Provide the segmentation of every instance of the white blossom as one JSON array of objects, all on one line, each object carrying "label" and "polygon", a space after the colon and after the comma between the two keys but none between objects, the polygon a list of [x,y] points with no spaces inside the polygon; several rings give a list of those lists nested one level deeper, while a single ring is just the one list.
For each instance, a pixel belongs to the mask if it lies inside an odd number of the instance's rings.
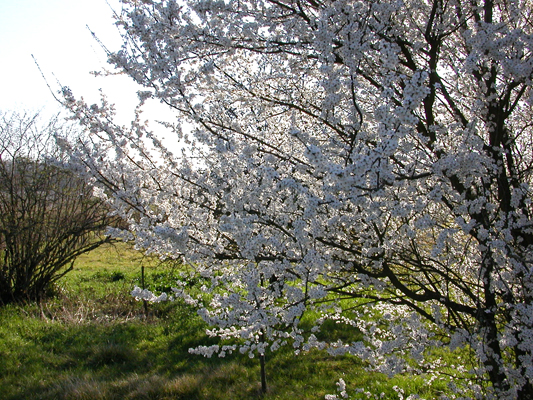
[{"label": "white blossom", "polygon": [[[235,350],[254,357],[288,344],[297,352],[319,347],[337,355],[350,353],[364,358],[373,369],[389,374],[417,370],[435,374],[446,366],[431,359],[431,348],[441,346],[470,352],[477,364],[468,370],[455,368],[461,379],[453,380],[456,397],[527,399],[532,395],[533,323],[531,304],[533,293],[532,124],[533,27],[530,1],[367,1],[283,2],[191,0],[187,2],[123,0],[124,11],[116,18],[126,41],[122,49],[110,54],[110,62],[142,86],[139,102],[153,97],[176,112],[176,119],[159,125],[157,133],[137,115],[129,127],[114,124],[114,108],[103,96],[101,104],[89,106],[64,87],[64,104],[87,130],[88,141],[72,144],[72,158],[129,227],[113,234],[134,240],[137,247],[165,258],[181,258],[192,271],[189,279],[202,281],[193,291],[183,284],[174,293],[198,308],[199,315],[212,326],[209,334],[240,343]],[[349,326],[359,340],[317,339],[324,322]],[[220,346],[199,347],[195,353],[225,355],[234,350]],[[135,288],[133,296],[152,301],[161,297]],[[306,316],[317,316],[310,333],[299,322]],[[159,138],[160,130],[171,135],[175,148]],[[398,396],[410,397],[398,388]]]}]

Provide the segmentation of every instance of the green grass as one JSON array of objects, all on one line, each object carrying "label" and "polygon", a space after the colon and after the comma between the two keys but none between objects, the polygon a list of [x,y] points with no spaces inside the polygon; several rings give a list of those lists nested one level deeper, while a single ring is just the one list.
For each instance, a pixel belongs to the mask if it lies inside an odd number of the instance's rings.
[{"label": "green grass", "polygon": [[[314,351],[297,356],[288,348],[267,356],[268,394],[260,395],[260,369],[258,360],[240,354],[209,359],[189,354],[188,348],[216,342],[205,335],[205,325],[191,307],[181,302],[149,305],[147,316],[142,303],[135,301],[129,294],[134,285],[141,285],[141,265],[145,265],[145,284],[155,290],[168,288],[177,272],[176,267],[151,258],[146,258],[122,244],[100,248],[80,258],[74,268],[56,288],[57,295],[41,304],[11,305],[0,308],[0,397],[5,400],[26,399],[233,399],[323,399],[325,395],[337,392],[335,382],[342,377],[347,383],[349,392],[355,398],[367,399],[366,391],[377,394],[384,393],[382,399],[398,399],[394,386],[404,387],[405,397],[413,392],[427,399],[436,398],[445,387],[438,383],[428,387],[419,376],[400,376],[390,379],[380,374],[365,371],[363,362],[354,357],[331,357],[326,352]],[[355,389],[364,389],[360,394]]]}]

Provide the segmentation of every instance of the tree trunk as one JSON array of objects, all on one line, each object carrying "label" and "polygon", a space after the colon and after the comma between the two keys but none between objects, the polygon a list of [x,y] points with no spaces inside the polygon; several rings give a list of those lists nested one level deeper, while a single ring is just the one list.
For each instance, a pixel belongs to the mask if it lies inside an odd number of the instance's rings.
[{"label": "tree trunk", "polygon": [[266,375],[265,364],[265,355],[263,354],[261,354],[259,358],[260,359],[261,375],[261,391],[264,395],[267,391]]}]

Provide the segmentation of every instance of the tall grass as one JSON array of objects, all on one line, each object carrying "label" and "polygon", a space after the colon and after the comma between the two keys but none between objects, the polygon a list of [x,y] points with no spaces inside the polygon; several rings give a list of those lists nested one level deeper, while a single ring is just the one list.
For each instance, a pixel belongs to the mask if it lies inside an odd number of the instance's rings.
[{"label": "tall grass", "polygon": [[100,248],[80,258],[74,270],[57,286],[55,296],[39,304],[12,305],[0,308],[0,398],[7,400],[24,399],[231,399],[323,399],[325,394],[337,392],[335,382],[341,377],[347,382],[349,391],[356,398],[399,399],[396,386],[402,387],[405,394],[416,393],[427,399],[437,398],[446,388],[443,384],[426,385],[422,376],[400,376],[390,379],[380,374],[366,372],[364,363],[354,357],[332,357],[323,352],[315,351],[296,356],[288,349],[267,355],[268,394],[260,395],[259,362],[240,354],[219,358],[208,359],[189,354],[188,348],[215,342],[205,335],[205,325],[190,306],[180,302],[150,305],[146,314],[143,304],[134,300],[129,294],[134,285],[141,285],[141,265],[145,266],[145,285],[158,291],[169,286],[176,271],[175,266],[161,263],[157,259],[145,258],[124,244]]}]

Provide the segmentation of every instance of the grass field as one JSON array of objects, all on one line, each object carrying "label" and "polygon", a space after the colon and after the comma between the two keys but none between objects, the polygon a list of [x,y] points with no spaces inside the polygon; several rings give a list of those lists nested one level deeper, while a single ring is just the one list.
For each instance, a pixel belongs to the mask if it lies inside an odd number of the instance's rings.
[{"label": "grass field", "polygon": [[142,302],[135,301],[129,294],[134,285],[141,285],[141,264],[145,266],[145,284],[155,291],[169,286],[176,268],[143,256],[122,244],[100,248],[80,258],[75,267],[57,287],[55,296],[41,304],[13,305],[0,308],[0,398],[5,400],[34,399],[253,399],[323,399],[326,394],[336,393],[336,380],[343,378],[352,397],[363,399],[399,399],[398,386],[403,390],[405,398],[412,393],[426,399],[438,398],[444,388],[443,384],[426,385],[422,376],[398,376],[390,380],[382,375],[365,371],[363,363],[354,357],[332,357],[323,352],[315,351],[296,356],[288,348],[267,356],[268,392],[264,396],[260,392],[260,369],[258,360],[240,354],[219,358],[208,359],[187,353],[190,347],[214,342],[205,335],[205,326],[193,309],[181,302],[150,304],[146,315]]}]

